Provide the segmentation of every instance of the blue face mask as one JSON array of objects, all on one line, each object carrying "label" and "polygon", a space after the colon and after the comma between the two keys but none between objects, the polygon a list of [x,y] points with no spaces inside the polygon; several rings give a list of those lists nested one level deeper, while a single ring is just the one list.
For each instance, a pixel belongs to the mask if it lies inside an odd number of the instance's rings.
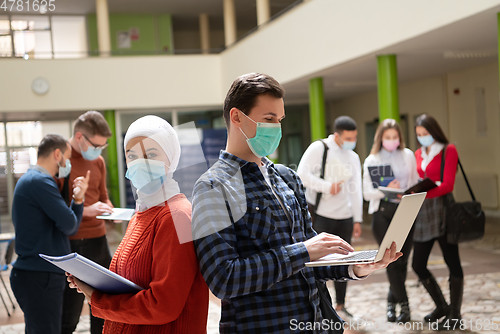
[{"label": "blue face mask", "polygon": [[256,135],[252,138],[248,138],[241,128],[240,129],[246,139],[248,145],[252,152],[259,158],[272,154],[276,150],[279,145],[282,136],[281,125],[280,123],[266,123],[256,122],[242,112],[248,119],[257,124]]},{"label": "blue face mask", "polygon": [[417,136],[417,138],[419,142],[422,146],[427,147],[433,144],[434,143],[434,139],[431,135],[428,135],[424,136]]},{"label": "blue face mask", "polygon": [[356,146],[357,141],[344,141],[342,145],[342,148],[346,150],[354,150]]},{"label": "blue face mask", "polygon": [[58,178],[65,178],[69,175],[71,171],[71,167],[72,167],[69,159],[66,159],[65,163],[65,167],[62,167],[59,163],[59,162],[57,163],[59,167]]},{"label": "blue face mask", "polygon": [[93,147],[89,145],[87,151],[85,151],[81,150],[82,157],[86,160],[92,161],[98,158],[102,151],[102,149]]},{"label": "blue face mask", "polygon": [[131,181],[133,186],[145,194],[152,194],[159,190],[166,178],[165,167],[165,163],[161,161],[146,159],[136,159],[127,165],[128,168],[125,177]]}]

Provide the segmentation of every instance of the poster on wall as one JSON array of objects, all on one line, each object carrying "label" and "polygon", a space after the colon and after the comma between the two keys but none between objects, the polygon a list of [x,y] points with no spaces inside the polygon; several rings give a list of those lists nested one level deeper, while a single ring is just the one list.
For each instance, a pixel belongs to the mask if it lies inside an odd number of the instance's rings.
[{"label": "poster on wall", "polygon": [[117,48],[120,49],[130,49],[131,47],[131,39],[129,31],[117,31]]}]

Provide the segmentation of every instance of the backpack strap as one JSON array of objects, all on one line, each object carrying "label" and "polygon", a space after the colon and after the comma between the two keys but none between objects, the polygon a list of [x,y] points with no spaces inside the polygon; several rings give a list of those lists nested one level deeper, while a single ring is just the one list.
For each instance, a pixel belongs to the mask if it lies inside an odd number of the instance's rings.
[{"label": "backpack strap", "polygon": [[[325,170],[327,155],[328,149],[329,149],[324,140],[320,139],[320,141],[323,145],[324,147],[324,151],[322,159],[322,163],[321,167],[320,176],[321,179],[324,179]],[[315,215],[322,196],[322,192],[318,192],[316,198],[313,215],[314,214]]]},{"label": "backpack strap", "polygon": [[[462,165],[460,161],[460,159],[458,159],[458,163],[468,189],[471,197],[473,201],[476,201],[476,199],[474,195],[468,180],[465,173]],[[443,182],[444,169],[445,163],[445,152],[448,146],[449,145],[445,145],[445,146],[443,149],[441,167],[441,182]]]}]

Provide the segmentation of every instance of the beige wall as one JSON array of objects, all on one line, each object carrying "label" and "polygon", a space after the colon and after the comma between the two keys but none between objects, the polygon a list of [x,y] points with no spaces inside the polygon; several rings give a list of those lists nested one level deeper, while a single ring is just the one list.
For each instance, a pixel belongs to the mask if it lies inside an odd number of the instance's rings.
[{"label": "beige wall", "polygon": [[461,0],[422,0],[418,1],[370,0],[347,1],[343,0],[315,0],[302,3],[249,36],[244,41],[229,48],[221,54],[223,66],[222,85],[229,86],[234,79],[242,74],[256,71],[273,75],[282,85],[306,77],[311,77],[324,70],[378,52],[383,49],[413,38],[482,12],[500,4],[498,0],[467,1]]},{"label": "beige wall", "polygon": [[[173,34],[174,38],[174,42],[175,50],[179,50],[185,53],[190,51],[188,50],[199,50],[201,47],[200,34],[198,30],[186,30],[176,31],[174,30]],[[225,47],[224,36],[224,30],[220,30],[210,29],[210,49],[221,49]],[[236,31],[239,38],[249,31],[245,30],[241,30]]]},{"label": "beige wall", "polygon": [[[451,142],[456,144],[462,162],[470,179],[496,175],[496,192],[500,187],[500,118],[498,98],[499,94],[499,87],[498,64],[495,62],[488,65],[450,73],[443,75],[413,82],[400,84],[399,88],[400,98],[400,114],[408,116],[408,124],[410,135],[407,139],[408,146],[413,149],[416,147],[416,140],[413,134],[414,122],[415,117],[423,113],[428,113],[436,118]],[[359,130],[357,151],[363,161],[369,153],[370,148],[366,148],[365,124],[372,121],[378,117],[378,109],[377,92],[369,93],[337,101],[330,101],[327,106],[330,119],[345,114],[351,116],[357,121]],[[487,124],[486,136],[478,136],[476,132],[476,119],[475,88],[485,88],[485,105]],[[500,214],[500,201],[497,195],[496,202],[495,214]],[[468,200],[462,194],[458,194],[458,200]],[[482,189],[475,189],[476,195],[481,196]],[[459,95],[454,93],[454,89],[460,89]],[[476,183],[476,188],[484,184]],[[484,198],[484,203],[488,202],[488,198]]]},{"label": "beige wall", "polygon": [[[424,113],[428,113],[434,116],[438,121],[448,136],[448,126],[446,100],[446,95],[444,89],[445,77],[439,76],[400,85],[399,89],[400,99],[400,115],[408,115],[409,138],[406,138],[407,145],[411,148],[416,148],[416,141],[412,131],[415,117]],[[348,115],[354,118],[358,124],[360,130],[358,134],[358,140],[359,146],[357,150],[362,160],[369,155],[370,148],[365,145],[366,141],[365,134],[366,123],[373,122],[378,116],[378,104],[377,91],[330,103],[330,119],[333,121],[337,117],[344,114]]]},{"label": "beige wall", "polygon": [[[472,172],[500,172],[500,139],[499,94],[498,64],[494,63],[490,65],[448,74],[448,96],[450,120],[450,139],[456,143],[460,153],[468,159],[468,169]],[[485,137],[478,135],[476,129],[476,109],[474,92],[476,88],[484,88],[485,93],[487,128]],[[460,94],[454,94],[454,89],[460,89]]]},{"label": "beige wall", "polygon": [[[31,60],[7,59],[0,60],[0,112],[55,111],[122,109],[133,109],[219,106],[224,97],[220,77],[220,57],[216,55],[180,55],[178,56],[145,56],[101,58],[97,57],[82,59]],[[51,86],[47,95],[39,96],[33,93],[31,87],[32,81],[37,77],[45,77]]]}]

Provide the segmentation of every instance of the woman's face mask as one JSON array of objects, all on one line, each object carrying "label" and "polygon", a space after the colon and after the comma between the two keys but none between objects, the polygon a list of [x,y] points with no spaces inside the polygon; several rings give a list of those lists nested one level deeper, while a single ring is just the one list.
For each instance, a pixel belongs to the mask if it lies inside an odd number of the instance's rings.
[{"label": "woman's face mask", "polygon": [[279,145],[282,136],[281,125],[280,123],[266,123],[256,122],[248,116],[242,112],[241,112],[244,116],[256,124],[257,124],[256,135],[252,138],[248,138],[241,128],[240,129],[246,139],[248,145],[252,152],[259,158],[270,155],[276,150]]},{"label": "woman's face mask", "polygon": [[395,150],[399,147],[400,143],[399,139],[391,140],[383,139],[382,144],[382,145],[386,150],[391,152]]},{"label": "woman's face mask", "polygon": [[163,184],[167,179],[167,174],[170,167],[169,160],[164,151],[156,141],[146,137],[138,137],[131,140],[127,146],[126,153],[127,171],[125,177],[129,179],[134,187],[144,194],[152,194],[159,190]]},{"label": "woman's face mask", "polygon": [[433,144],[434,142],[434,138],[429,134],[430,135],[422,136],[417,136],[417,138],[419,142],[422,146],[427,147]]},{"label": "woman's face mask", "polygon": [[126,178],[130,180],[135,188],[146,194],[152,194],[159,190],[166,179],[165,162],[147,159],[136,159],[129,163],[127,166]]}]

